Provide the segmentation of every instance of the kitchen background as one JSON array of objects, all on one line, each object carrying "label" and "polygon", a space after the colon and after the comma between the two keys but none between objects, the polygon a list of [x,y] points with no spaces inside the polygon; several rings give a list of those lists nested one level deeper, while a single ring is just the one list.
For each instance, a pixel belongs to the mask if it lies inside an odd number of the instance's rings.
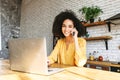
[{"label": "kitchen background", "polygon": [[[106,1],[100,0],[57,0],[22,0],[22,6],[21,4],[21,0],[0,0],[0,12],[1,18],[0,16],[1,21],[0,21],[2,45],[2,49],[0,53],[0,57],[3,58],[9,58],[9,56],[7,44],[8,39],[13,38],[13,37],[16,38],[18,37],[23,38],[32,38],[30,37],[37,38],[43,36],[47,37],[47,44],[48,56],[52,50],[53,43],[52,26],[55,16],[66,9],[70,9],[74,11],[80,20],[81,18],[81,13],[78,12],[78,10],[84,6],[88,6],[95,5],[99,6],[103,11],[104,13],[100,15],[102,21],[118,13],[120,13],[120,0],[104,0]],[[120,49],[118,48],[120,45],[120,24],[118,25],[112,25],[111,28],[111,32],[108,31],[108,29],[107,25],[103,25],[95,27],[91,27],[87,28],[88,33],[89,31],[90,37],[97,36],[107,35],[112,36],[112,40],[108,40],[108,50],[106,50],[104,41],[103,40],[91,41],[87,41],[87,55],[89,58],[89,53],[93,53],[93,51],[98,51],[98,53],[94,56],[98,57],[96,56],[102,55],[104,59],[105,60],[116,61],[120,61]],[[96,21],[98,20],[97,18]]]}]

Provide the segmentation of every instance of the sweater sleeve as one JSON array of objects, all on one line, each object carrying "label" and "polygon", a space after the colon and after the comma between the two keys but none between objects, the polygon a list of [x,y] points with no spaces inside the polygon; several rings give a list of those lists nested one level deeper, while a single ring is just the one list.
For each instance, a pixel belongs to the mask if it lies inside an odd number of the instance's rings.
[{"label": "sweater sleeve", "polygon": [[79,49],[75,51],[75,64],[80,67],[83,67],[85,64],[87,60],[86,53],[86,40],[82,38],[78,38]]},{"label": "sweater sleeve", "polygon": [[58,39],[56,46],[55,46],[53,51],[51,53],[49,57],[48,55],[48,58],[50,62],[50,64],[57,62],[58,55],[59,51],[59,47],[60,43],[59,44],[60,41]]}]

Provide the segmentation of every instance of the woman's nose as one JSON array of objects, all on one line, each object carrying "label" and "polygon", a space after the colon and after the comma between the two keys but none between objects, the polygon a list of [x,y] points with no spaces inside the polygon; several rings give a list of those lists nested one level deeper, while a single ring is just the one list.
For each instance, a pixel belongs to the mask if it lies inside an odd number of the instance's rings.
[{"label": "woman's nose", "polygon": [[65,27],[66,32],[69,28],[67,27]]}]

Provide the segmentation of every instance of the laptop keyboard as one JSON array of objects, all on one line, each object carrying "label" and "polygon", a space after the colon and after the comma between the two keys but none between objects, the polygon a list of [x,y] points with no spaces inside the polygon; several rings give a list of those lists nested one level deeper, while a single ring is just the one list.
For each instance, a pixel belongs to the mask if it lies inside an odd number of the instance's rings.
[{"label": "laptop keyboard", "polygon": [[48,72],[50,72],[54,70],[50,70],[49,68]]}]

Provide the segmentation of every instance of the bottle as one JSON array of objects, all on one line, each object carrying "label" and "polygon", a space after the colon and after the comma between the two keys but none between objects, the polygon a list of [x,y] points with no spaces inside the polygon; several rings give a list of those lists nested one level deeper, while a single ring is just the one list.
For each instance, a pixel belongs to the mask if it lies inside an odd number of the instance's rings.
[{"label": "bottle", "polygon": [[97,55],[97,51],[93,51],[94,60],[97,60],[96,53]]},{"label": "bottle", "polygon": [[95,60],[98,61],[99,53],[99,51],[96,51],[96,56]]},{"label": "bottle", "polygon": [[90,53],[89,56],[89,58],[92,62],[94,60],[94,56]]},{"label": "bottle", "polygon": [[100,16],[98,19],[99,23],[101,20]]}]

